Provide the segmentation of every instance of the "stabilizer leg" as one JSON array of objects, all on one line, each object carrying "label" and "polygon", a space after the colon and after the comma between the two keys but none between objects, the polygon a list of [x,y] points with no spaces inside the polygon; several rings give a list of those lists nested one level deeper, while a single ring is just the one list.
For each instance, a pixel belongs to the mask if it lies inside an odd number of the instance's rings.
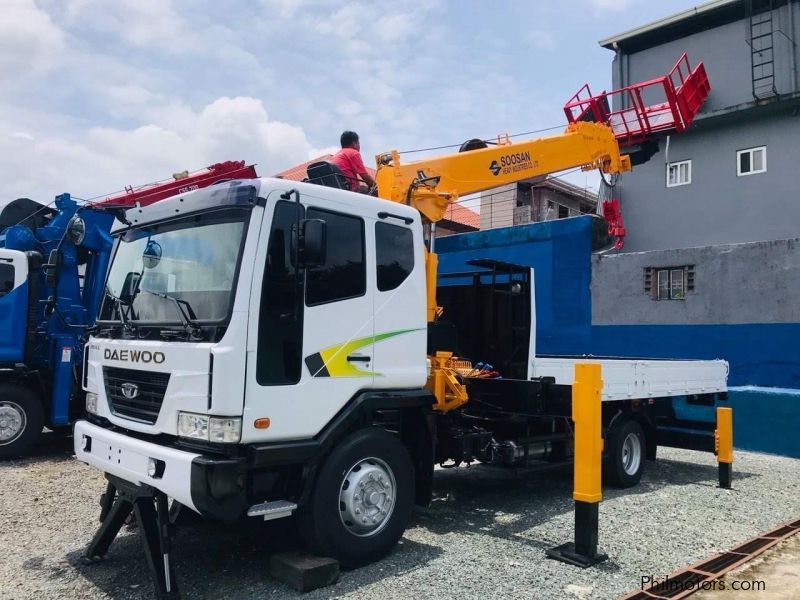
[{"label": "stabilizer leg", "polygon": [[107,510],[104,505],[101,515],[105,512],[105,516],[100,527],[87,548],[84,558],[84,561],[89,563],[97,561],[105,555],[124,523],[126,519],[133,509],[133,505],[131,501],[125,497],[119,496]]},{"label": "stabilizer leg", "polygon": [[134,501],[134,509],[140,533],[147,562],[152,575],[157,597],[161,599],[176,599],[180,597],[178,591],[170,554],[170,529],[168,504],[166,496],[159,492],[155,492],[155,503],[153,497],[141,496]]}]

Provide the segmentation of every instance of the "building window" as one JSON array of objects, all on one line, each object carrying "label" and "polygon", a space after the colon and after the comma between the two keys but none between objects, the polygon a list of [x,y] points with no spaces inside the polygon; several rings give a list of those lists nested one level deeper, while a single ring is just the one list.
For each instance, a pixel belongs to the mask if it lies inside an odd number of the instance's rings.
[{"label": "building window", "polygon": [[766,146],[761,146],[753,148],[737,151],[737,176],[742,176],[766,172],[767,166]]},{"label": "building window", "polygon": [[685,300],[687,291],[694,291],[694,265],[673,267],[649,267],[644,270],[644,284],[645,292],[651,295],[654,300]]},{"label": "building window", "polygon": [[675,187],[683,185],[687,185],[691,183],[691,160],[687,160],[685,161],[675,162],[667,164],[666,187]]},{"label": "building window", "polygon": [[569,208],[565,206],[562,205],[558,205],[558,218],[560,219],[569,217]]}]

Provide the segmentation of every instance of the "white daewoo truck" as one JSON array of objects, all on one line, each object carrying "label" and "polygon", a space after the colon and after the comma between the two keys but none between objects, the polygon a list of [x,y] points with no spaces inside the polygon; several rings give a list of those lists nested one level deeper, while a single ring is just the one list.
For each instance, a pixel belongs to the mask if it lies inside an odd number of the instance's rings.
[{"label": "white daewoo truck", "polygon": [[[102,503],[102,524],[87,555],[103,556],[125,518],[134,509],[155,559],[157,584],[163,592],[172,589],[166,500],[210,518],[226,520],[296,516],[309,547],[350,567],[376,560],[395,545],[409,521],[413,505],[429,502],[435,464],[460,465],[478,461],[514,467],[550,467],[569,462],[572,451],[569,368],[577,359],[533,357],[534,303],[531,269],[492,261],[475,261],[475,272],[451,274],[439,289],[442,317],[430,326],[427,319],[423,229],[420,212],[408,206],[324,186],[268,178],[228,182],[127,212],[127,223],[119,229],[98,324],[86,348],[84,379],[87,417],[75,425],[74,441],[77,458],[105,472],[110,485]],[[647,458],[654,459],[658,443],[713,449],[712,428],[676,419],[670,395],[711,406],[726,390],[727,364],[723,361],[601,361],[609,393],[602,398],[607,480],[625,486],[637,483]],[[446,350],[475,362],[457,365],[469,399],[453,410],[440,410],[427,386],[432,354]]]}]

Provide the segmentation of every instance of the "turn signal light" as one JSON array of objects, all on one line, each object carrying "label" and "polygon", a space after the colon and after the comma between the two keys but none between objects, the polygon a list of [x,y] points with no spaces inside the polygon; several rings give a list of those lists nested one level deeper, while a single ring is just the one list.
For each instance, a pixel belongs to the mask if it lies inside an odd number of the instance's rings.
[{"label": "turn signal light", "polygon": [[270,419],[266,417],[254,420],[254,427],[257,429],[267,429],[270,425]]}]

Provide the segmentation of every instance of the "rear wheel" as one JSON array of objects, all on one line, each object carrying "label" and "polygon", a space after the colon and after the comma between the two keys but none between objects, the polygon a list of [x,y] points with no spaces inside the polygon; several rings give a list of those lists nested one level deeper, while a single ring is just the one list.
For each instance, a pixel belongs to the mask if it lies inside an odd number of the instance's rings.
[{"label": "rear wheel", "polygon": [[369,428],[352,434],[339,444],[323,464],[313,490],[310,505],[305,513],[300,516],[300,528],[307,545],[316,553],[335,558],[346,568],[354,568],[377,560],[390,551],[402,535],[410,518],[414,495],[414,471],[408,452],[398,438],[383,429]]},{"label": "rear wheel", "polygon": [[8,458],[27,454],[37,442],[42,432],[44,421],[44,416],[42,406],[39,400],[33,392],[26,388],[15,384],[0,384],[0,459]]},{"label": "rear wheel", "polygon": [[644,470],[645,448],[645,435],[641,425],[637,421],[627,420],[616,427],[608,435],[606,456],[603,471],[604,479],[610,484],[624,488],[631,487],[639,483]]}]

